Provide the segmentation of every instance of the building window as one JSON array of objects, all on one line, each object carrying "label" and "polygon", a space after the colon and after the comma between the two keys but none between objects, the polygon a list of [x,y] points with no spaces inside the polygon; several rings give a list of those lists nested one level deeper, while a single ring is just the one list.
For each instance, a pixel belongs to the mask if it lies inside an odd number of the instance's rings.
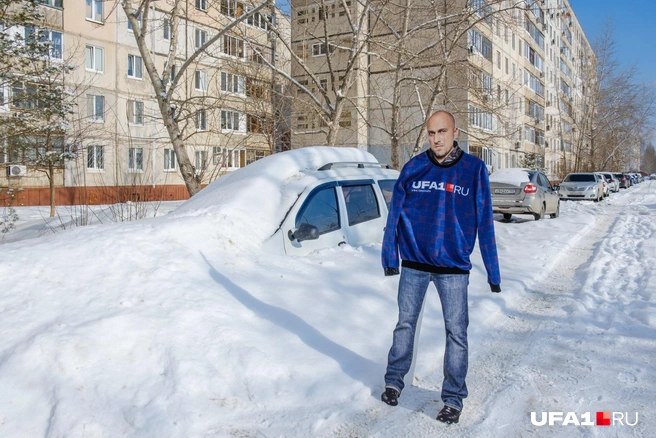
[{"label": "building window", "polygon": [[105,101],[104,96],[98,95],[87,95],[87,114],[90,120],[94,122],[104,122],[104,105]]},{"label": "building window", "polygon": [[[313,57],[325,55],[327,52],[325,43],[317,43],[312,45],[312,55]],[[335,47],[333,43],[331,42],[327,44],[329,48],[331,53],[334,52]]]},{"label": "building window", "polygon": [[91,145],[87,147],[87,169],[102,170],[104,169],[104,147],[97,145]]},{"label": "building window", "polygon": [[240,167],[240,162],[239,158],[240,150],[238,149],[231,149],[223,147],[213,147],[213,158],[212,156],[213,165],[218,166],[224,169],[232,169]]},{"label": "building window", "polygon": [[172,25],[169,19],[165,18],[163,21],[163,37],[165,40],[169,40],[172,32]]},{"label": "building window", "polygon": [[233,56],[240,58],[244,58],[244,41],[234,37],[228,35],[224,35],[223,39],[223,43],[222,52],[228,55]]},{"label": "building window", "polygon": [[144,104],[142,101],[128,100],[128,120],[130,124],[135,125],[144,125]]},{"label": "building window", "polygon": [[128,171],[143,171],[143,148],[134,148],[130,147],[128,151],[129,155],[128,160]]},{"label": "building window", "polygon": [[[143,18],[141,13],[137,18],[139,28],[141,29],[142,25],[142,22]],[[131,22],[128,20],[127,24],[128,30],[133,30],[133,28]]]},{"label": "building window", "polygon": [[484,57],[490,61],[492,61],[492,45],[491,41],[481,34],[481,33],[474,29],[470,29],[468,35],[468,39],[469,49],[470,53],[477,53]]},{"label": "building window", "polygon": [[133,78],[142,79],[142,59],[140,56],[132,55],[128,55],[128,77]]},{"label": "building window", "polygon": [[225,72],[221,72],[221,91],[228,92],[238,94],[245,94],[245,78],[241,76],[230,73]]},{"label": "building window", "polygon": [[195,84],[195,89],[199,91],[207,92],[208,89],[207,84],[207,72],[198,70],[194,72]]},{"label": "building window", "polygon": [[164,150],[164,171],[175,171],[176,163],[176,157],[174,149],[170,149],[166,148]]},{"label": "building window", "polygon": [[241,16],[244,11],[244,4],[235,0],[221,0],[221,14],[231,17],[236,18]]},{"label": "building window", "polygon": [[54,31],[47,29],[39,29],[32,26],[26,26],[24,35],[26,43],[36,41],[37,35],[41,42],[48,42],[48,54],[51,59],[63,59],[63,39],[61,32]]},{"label": "building window", "polygon": [[195,47],[196,51],[200,49],[207,41],[207,32],[204,30],[199,29],[195,29]]},{"label": "building window", "polygon": [[103,0],[86,0],[86,19],[96,22],[101,23],[103,22]]},{"label": "building window", "polygon": [[471,126],[487,131],[493,131],[493,115],[483,109],[476,106],[469,104],[469,121]]},{"label": "building window", "polygon": [[203,150],[204,151],[196,151],[195,154],[195,166],[196,172],[202,171],[206,170],[207,166],[207,152]]},{"label": "building window", "polygon": [[195,5],[196,9],[198,9],[202,11],[207,11],[207,0],[195,0]]},{"label": "building window", "polygon": [[206,131],[207,129],[207,114],[206,110],[198,110],[196,113],[195,117],[196,121],[196,130],[199,131]]},{"label": "building window", "polygon": [[39,0],[39,3],[49,6],[57,7],[59,8],[63,7],[63,0]]},{"label": "building window", "polygon": [[221,129],[223,130],[240,131],[241,133],[240,124],[241,114],[237,111],[225,110],[221,110]]},{"label": "building window", "polygon": [[270,15],[262,14],[258,12],[250,16],[247,20],[248,24],[259,28],[265,30],[269,30],[269,26],[272,20],[272,18]]},{"label": "building window", "polygon": [[88,45],[85,49],[86,61],[86,69],[92,71],[98,72],[100,73],[104,72],[104,52],[103,48]]}]

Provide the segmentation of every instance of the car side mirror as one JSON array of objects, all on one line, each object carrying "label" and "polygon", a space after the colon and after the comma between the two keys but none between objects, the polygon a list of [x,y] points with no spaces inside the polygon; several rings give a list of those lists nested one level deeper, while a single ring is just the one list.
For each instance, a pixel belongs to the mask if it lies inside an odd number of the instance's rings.
[{"label": "car side mirror", "polygon": [[317,227],[313,225],[305,223],[302,223],[297,230],[293,232],[289,229],[288,236],[291,241],[296,240],[300,242],[306,240],[315,240],[319,238],[319,231]]}]

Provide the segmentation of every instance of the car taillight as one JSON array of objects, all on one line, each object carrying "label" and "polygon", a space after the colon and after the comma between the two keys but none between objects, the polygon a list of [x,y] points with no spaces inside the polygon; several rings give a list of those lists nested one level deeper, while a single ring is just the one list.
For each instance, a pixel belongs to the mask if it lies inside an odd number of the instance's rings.
[{"label": "car taillight", "polygon": [[536,193],[537,191],[537,186],[531,184],[527,184],[524,188],[524,192],[528,194]]}]

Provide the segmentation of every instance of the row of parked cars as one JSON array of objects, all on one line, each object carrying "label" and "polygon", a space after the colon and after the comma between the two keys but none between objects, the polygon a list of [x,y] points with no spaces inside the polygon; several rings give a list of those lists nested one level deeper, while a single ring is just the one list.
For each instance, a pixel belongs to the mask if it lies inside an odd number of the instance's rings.
[{"label": "row of parked cars", "polygon": [[495,170],[490,177],[493,212],[503,214],[504,220],[510,220],[513,214],[530,214],[538,221],[548,215],[553,219],[559,216],[561,200],[591,200],[597,203],[612,193],[618,192],[622,188],[628,188],[643,181],[642,175],[638,173],[590,172],[569,173],[558,185],[552,185],[548,178],[542,173],[535,170],[516,168]]}]

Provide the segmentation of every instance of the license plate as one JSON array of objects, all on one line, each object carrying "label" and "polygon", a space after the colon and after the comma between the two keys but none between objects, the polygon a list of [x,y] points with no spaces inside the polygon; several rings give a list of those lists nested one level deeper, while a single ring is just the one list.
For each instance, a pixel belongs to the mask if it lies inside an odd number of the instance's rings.
[{"label": "license plate", "polygon": [[511,189],[495,189],[494,192],[496,194],[514,194],[515,192],[515,190]]}]

